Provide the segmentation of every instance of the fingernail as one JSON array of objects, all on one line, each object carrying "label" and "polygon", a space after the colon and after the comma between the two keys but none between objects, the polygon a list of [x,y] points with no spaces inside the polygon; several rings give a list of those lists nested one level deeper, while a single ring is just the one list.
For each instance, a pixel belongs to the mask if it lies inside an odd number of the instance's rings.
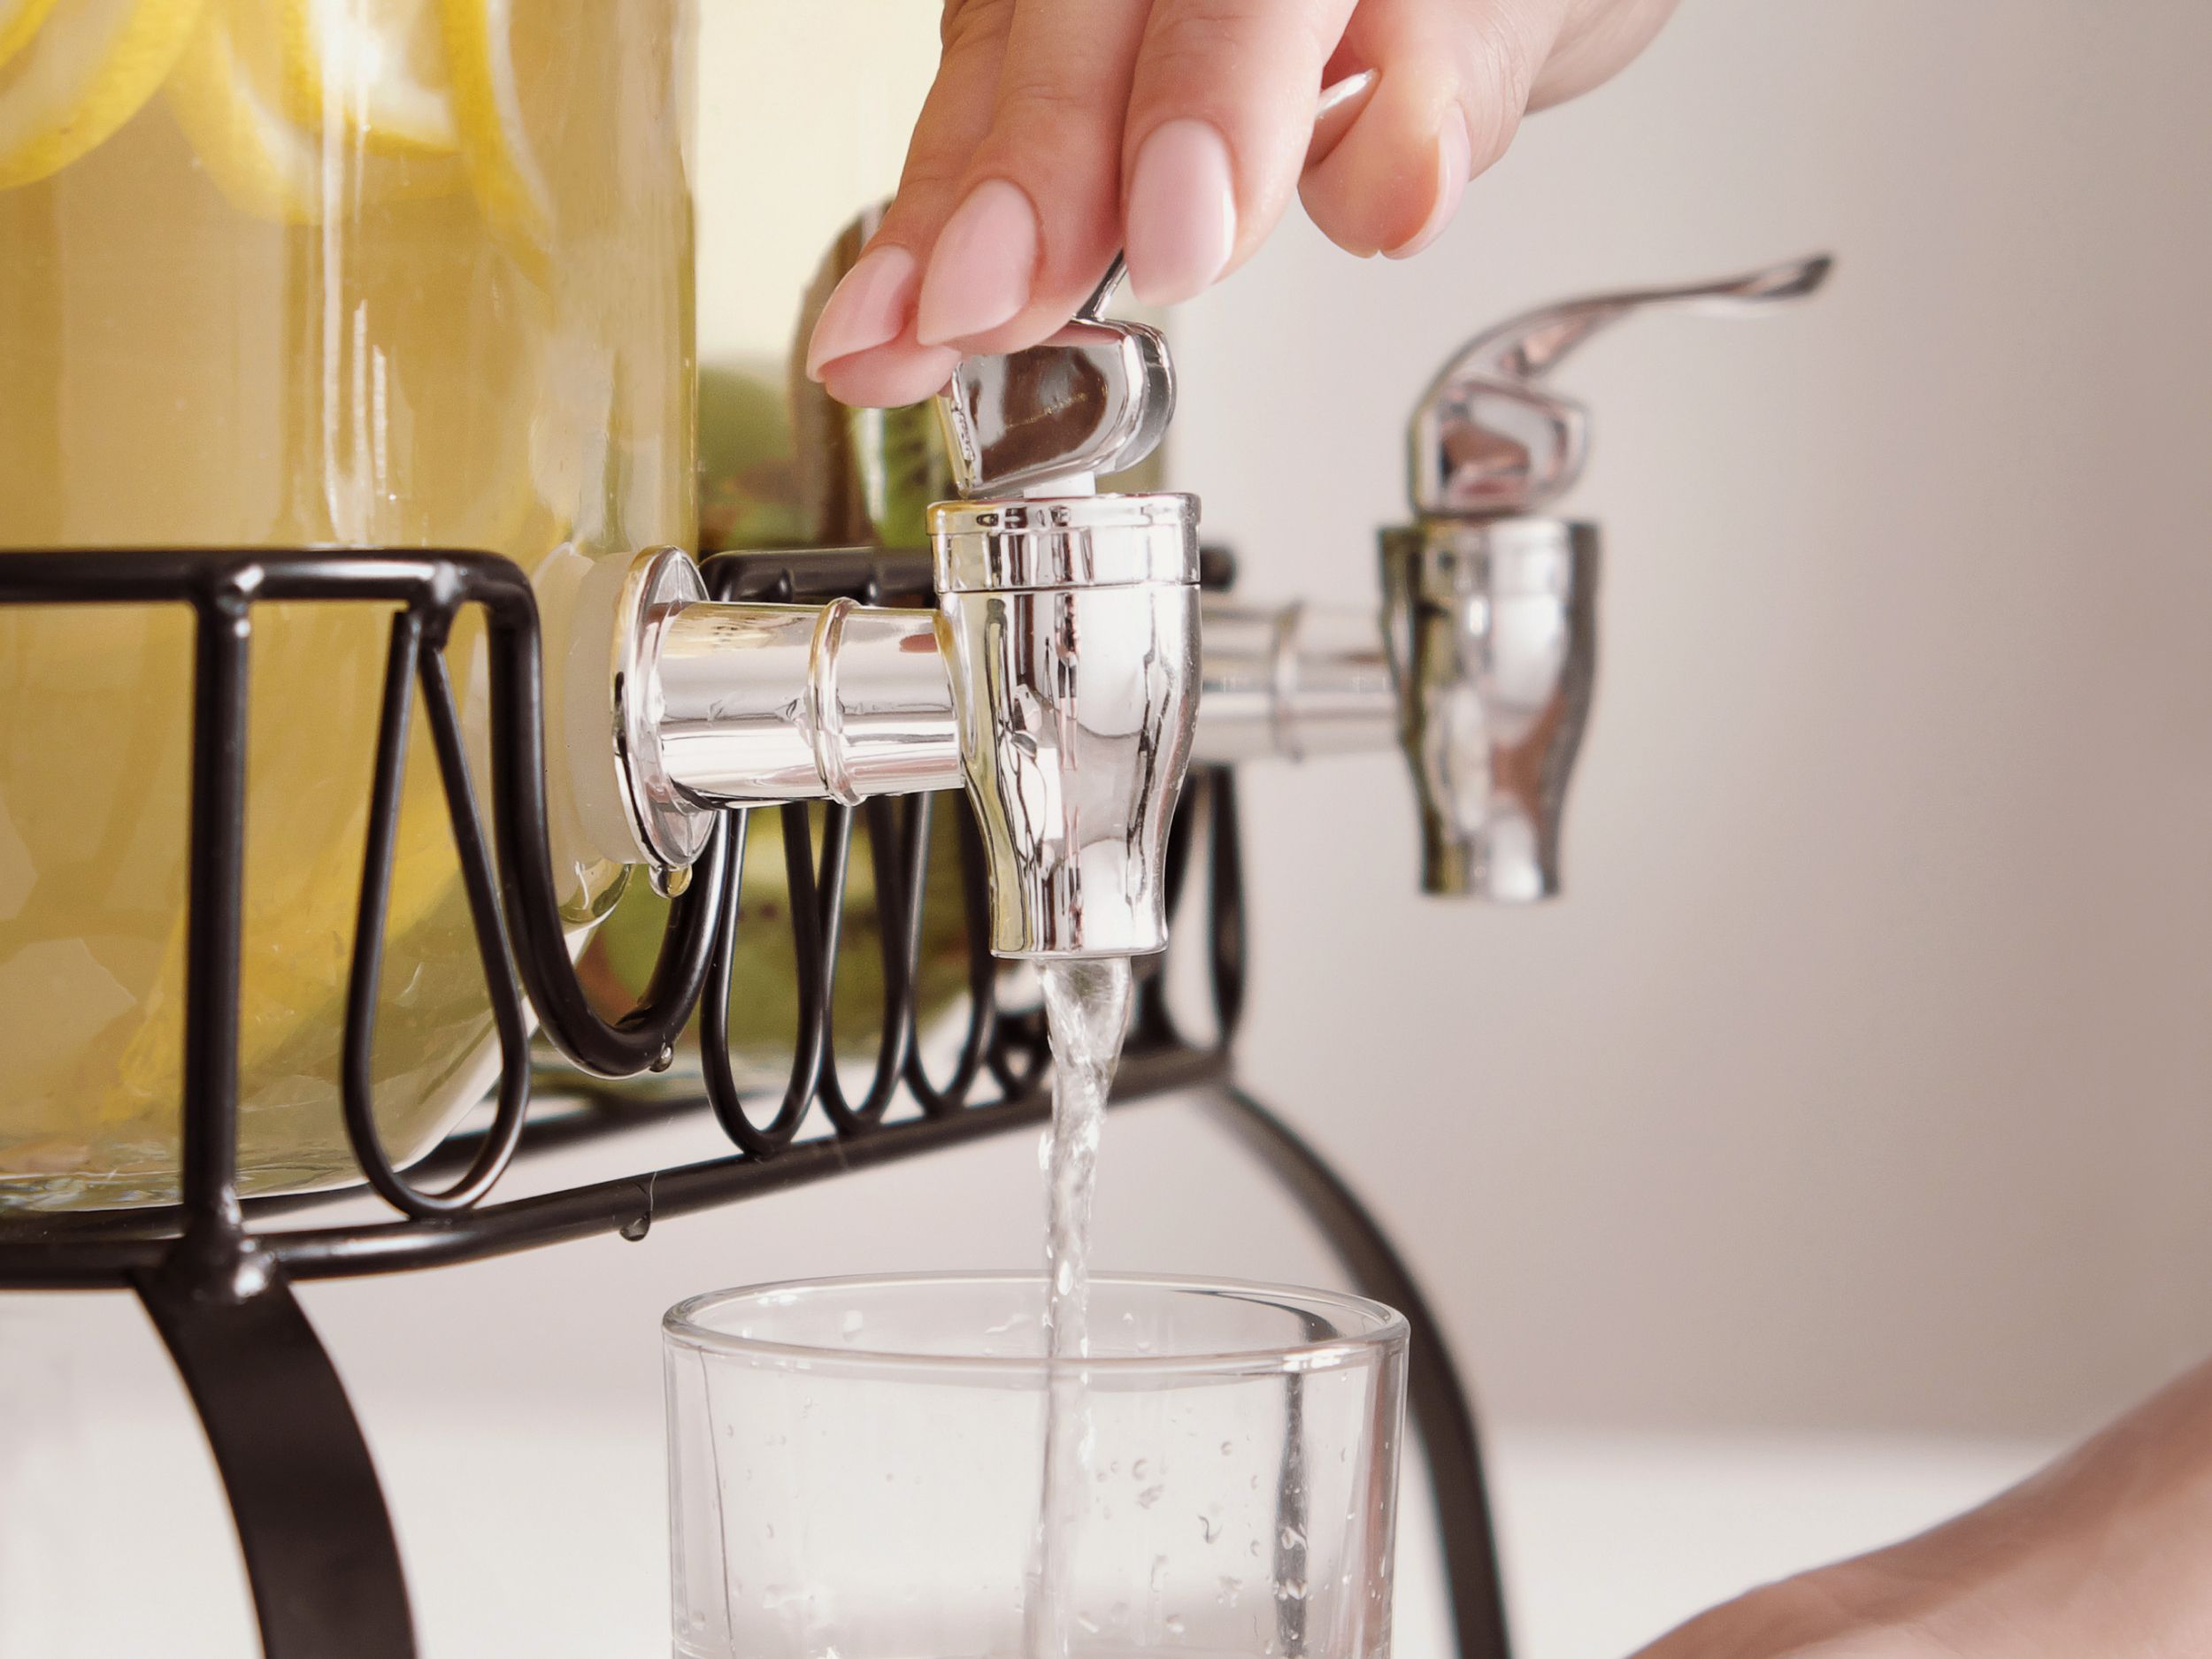
[{"label": "fingernail", "polygon": [[1127,199],[1125,247],[1130,281],[1138,297],[1147,304],[1168,305],[1192,298],[1212,284],[1225,269],[1235,248],[1237,217],[1232,161],[1226,141],[1212,124],[1191,118],[1166,122],[1146,139],[1136,158]]},{"label": "fingernail", "polygon": [[1464,109],[1455,101],[1445,116],[1438,135],[1438,193],[1427,219],[1414,236],[1398,247],[1385,251],[1390,259],[1408,259],[1426,249],[1452,220],[1470,181],[1471,165],[1471,142]]},{"label": "fingernail", "polygon": [[1315,125],[1302,167],[1308,170],[1320,165],[1335,150],[1371,102],[1380,80],[1379,73],[1371,68],[1340,81],[1325,88],[1317,104]]},{"label": "fingernail", "polygon": [[914,254],[902,246],[886,244],[865,254],[843,277],[819,314],[810,346],[806,365],[808,378],[819,382],[824,366],[839,358],[887,343],[903,332],[913,302],[919,265]]},{"label": "fingernail", "polygon": [[1028,306],[1039,250],[1040,231],[1036,215],[1025,192],[1009,181],[991,179],[977,186],[945,225],[932,256],[922,286],[918,313],[918,339],[925,345],[945,345],[997,328]]},{"label": "fingernail", "polygon": [[943,389],[959,362],[959,353],[947,348],[910,346],[902,342],[893,342],[826,364],[823,385],[839,401],[858,407],[896,408],[925,402]]}]

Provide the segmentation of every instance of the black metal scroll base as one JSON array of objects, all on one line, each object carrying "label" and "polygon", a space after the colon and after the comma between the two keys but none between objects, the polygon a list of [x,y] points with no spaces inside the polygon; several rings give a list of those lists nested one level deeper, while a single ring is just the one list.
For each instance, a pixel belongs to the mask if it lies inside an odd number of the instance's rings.
[{"label": "black metal scroll base", "polygon": [[[788,904],[800,1016],[787,1083],[762,1121],[739,1091],[728,1049],[731,961],[741,922],[744,812],[730,813],[672,914],[653,975],[640,1005],[612,1019],[592,1005],[569,959],[548,836],[540,641],[534,595],[518,568],[487,554],[188,551],[13,554],[0,558],[0,605],[187,603],[196,614],[180,1204],[164,1209],[0,1219],[0,1289],[134,1289],[174,1356],[204,1424],[238,1524],[267,1659],[413,1659],[406,1585],[373,1463],[334,1368],[290,1292],[291,1282],[447,1265],[604,1233],[641,1238],[656,1221],[1042,1122],[1043,1035],[1034,1017],[998,1008],[980,847],[971,831],[956,848],[970,957],[966,1025],[950,1076],[933,1079],[920,1059],[917,973],[931,850],[926,803],[827,809],[818,833],[805,807],[784,808]],[[238,1035],[250,667],[257,605],[285,600],[353,601],[396,608],[347,1007],[342,1093],[353,1155],[391,1218],[330,1228],[266,1225],[319,1199],[239,1199]],[[1194,778],[1171,842],[1169,880],[1179,938],[1203,950],[1220,1036],[1195,1043],[1176,1029],[1156,966],[1144,979],[1116,1100],[1208,1091],[1321,1223],[1367,1289],[1404,1310],[1416,1328],[1413,1402],[1435,1474],[1463,1659],[1505,1659],[1505,1633],[1471,1414],[1424,1301],[1375,1219],[1304,1144],[1230,1084],[1228,1051],[1244,999],[1245,944],[1233,777],[1215,772]],[[378,989],[408,733],[418,697],[432,735],[503,1061],[494,1122],[402,1173],[381,1148],[372,1100]],[[733,1142],[731,1156],[503,1202],[488,1199],[515,1156],[705,1109]],[[722,598],[930,603],[926,557],[837,554],[724,557],[708,569]],[[854,832],[865,833],[875,877],[884,1006],[875,1068],[864,1094],[847,1094],[830,1028]],[[603,1079],[633,1077],[662,1063],[698,1013],[704,1093],[695,1100],[641,1106],[611,1082],[568,1083],[588,1103],[552,1116],[532,1110],[531,1019],[575,1066]],[[443,646],[463,608],[483,613],[488,649],[490,816],[488,823]],[[1203,914],[1187,916],[1187,874],[1203,859]]]},{"label": "black metal scroll base", "polygon": [[266,1655],[358,1655],[411,1659],[416,1649],[403,1571],[374,1466],[336,1371],[281,1273],[250,1248],[232,1262],[209,1262],[199,1271],[180,1260],[138,1278],[134,1286],[187,1383],[221,1473],[244,1555]]}]

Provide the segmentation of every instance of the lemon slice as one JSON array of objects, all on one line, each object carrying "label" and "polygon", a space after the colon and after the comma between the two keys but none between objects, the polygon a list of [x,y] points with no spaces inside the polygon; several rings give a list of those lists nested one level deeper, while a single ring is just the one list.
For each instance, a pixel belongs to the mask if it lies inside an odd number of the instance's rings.
[{"label": "lemon slice", "polygon": [[487,218],[527,268],[541,273],[550,249],[555,219],[552,192],[539,164],[525,121],[514,50],[514,0],[438,0],[461,146],[472,182]]},{"label": "lemon slice", "polygon": [[[8,60],[0,71],[0,189],[19,187],[49,176],[96,148],[141,110],[169,74],[201,14],[204,0],[69,0],[40,20],[41,0],[0,1],[0,58]],[[12,47],[5,43],[27,24],[34,30]]]},{"label": "lemon slice", "polygon": [[458,149],[458,130],[446,69],[444,40],[436,0],[277,0],[288,98],[294,117],[311,128],[325,127],[335,118],[371,151],[449,155]]},{"label": "lemon slice", "polygon": [[56,0],[0,0],[0,65],[4,65],[33,37],[52,7]]},{"label": "lemon slice", "polygon": [[284,107],[280,42],[250,25],[257,20],[248,9],[217,0],[175,67],[167,89],[172,107],[211,180],[241,211],[280,223],[319,223],[333,203],[348,211],[366,204],[443,196],[459,188],[464,180],[457,157],[401,157],[357,153],[352,146],[330,143],[322,129],[300,127]]}]

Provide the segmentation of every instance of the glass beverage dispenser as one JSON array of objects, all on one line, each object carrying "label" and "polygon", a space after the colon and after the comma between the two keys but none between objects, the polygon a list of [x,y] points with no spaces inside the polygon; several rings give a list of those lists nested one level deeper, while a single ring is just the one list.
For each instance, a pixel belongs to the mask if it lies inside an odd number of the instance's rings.
[{"label": "glass beverage dispenser", "polygon": [[[35,0],[0,9],[0,548],[465,548],[500,552],[533,573],[558,680],[565,623],[593,572],[655,545],[695,546],[692,0]],[[164,1202],[176,1194],[192,623],[181,607],[0,611],[0,1210]],[[341,1014],[360,879],[388,626],[371,607],[292,604],[260,608],[253,657],[241,1054],[241,1186],[250,1194],[356,1179],[338,1105]],[[480,1096],[496,1065],[492,1025],[427,734],[417,721],[388,918],[375,1083],[380,1128],[396,1161],[419,1156]],[[565,803],[560,686],[553,687],[554,839],[575,947],[618,897],[626,873]],[[448,653],[466,716],[482,730],[481,653],[465,618]]]}]

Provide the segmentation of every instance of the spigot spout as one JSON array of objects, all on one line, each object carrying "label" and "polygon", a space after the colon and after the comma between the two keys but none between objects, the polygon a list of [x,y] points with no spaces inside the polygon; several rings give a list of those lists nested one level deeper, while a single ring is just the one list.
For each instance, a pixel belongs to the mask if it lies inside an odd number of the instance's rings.
[{"label": "spigot spout", "polygon": [[1139,956],[1165,949],[1165,853],[1170,823],[1192,749],[1200,687],[1197,503],[1187,495],[1103,495],[1096,496],[941,503],[931,510],[931,532],[965,780],[988,856],[995,953],[1018,958]]}]

